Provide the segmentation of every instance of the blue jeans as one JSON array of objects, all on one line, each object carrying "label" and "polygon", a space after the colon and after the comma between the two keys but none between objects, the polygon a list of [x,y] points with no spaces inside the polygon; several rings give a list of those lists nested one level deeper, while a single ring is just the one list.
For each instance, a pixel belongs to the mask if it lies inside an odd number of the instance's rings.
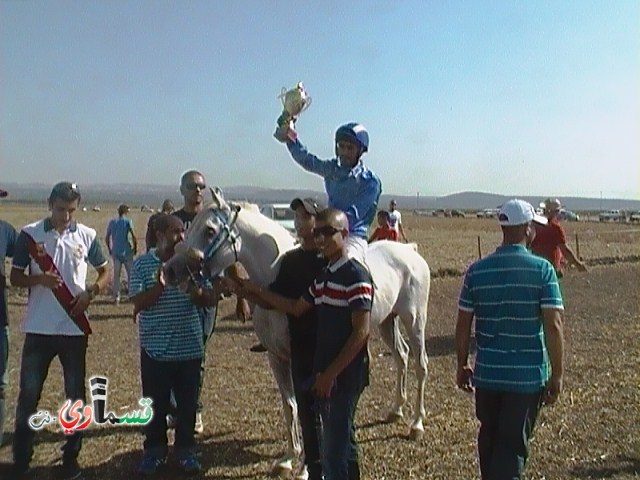
[{"label": "blue jeans", "polygon": [[152,399],[153,417],[145,428],[145,437],[144,447],[145,453],[157,457],[166,457],[168,442],[166,416],[169,411],[171,391],[175,392],[176,402],[176,416],[177,420],[174,443],[177,457],[191,453],[195,444],[194,432],[197,397],[199,385],[201,359],[178,361],[159,361],[152,358],[141,348],[141,375],[143,396]]},{"label": "blue jeans", "polygon": [[358,449],[355,434],[354,417],[362,389],[339,389],[334,391],[329,399],[320,401],[319,405],[322,424],[321,446],[322,466],[325,480],[355,480],[359,479],[358,456]]},{"label": "blue jeans", "polygon": [[476,388],[476,415],[481,424],[478,437],[478,447],[481,475],[482,480],[521,480],[528,455],[528,443],[534,427],[541,403],[543,390],[530,394],[488,390]]},{"label": "blue jeans", "polygon": [[[28,418],[36,412],[44,383],[48,374],[50,364],[54,357],[58,356],[62,366],[64,379],[65,397],[73,401],[81,400],[86,404],[85,387],[85,363],[87,344],[87,336],[73,336],[26,334],[22,354],[20,377],[20,388],[16,410],[15,429],[13,444],[13,453],[14,463],[21,466],[26,466],[30,463],[33,453],[33,441],[35,433],[28,425]],[[76,432],[68,437],[66,442],[62,449],[64,458],[77,458],[82,445],[82,432]]]},{"label": "blue jeans", "polygon": [[4,428],[5,414],[5,400],[7,380],[8,349],[9,348],[8,341],[8,326],[0,326],[0,446],[2,445]]},{"label": "blue jeans", "polygon": [[133,266],[133,256],[123,259],[113,256],[112,258],[114,267],[113,271],[112,286],[112,294],[115,299],[120,299],[120,293],[121,271],[123,265],[126,271],[127,279],[127,289],[128,287],[130,278],[130,274]]}]

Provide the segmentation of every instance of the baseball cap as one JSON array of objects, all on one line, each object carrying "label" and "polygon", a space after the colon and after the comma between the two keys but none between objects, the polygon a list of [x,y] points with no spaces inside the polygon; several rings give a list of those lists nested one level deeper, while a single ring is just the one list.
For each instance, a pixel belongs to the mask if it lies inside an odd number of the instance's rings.
[{"label": "baseball cap", "polygon": [[547,198],[543,203],[544,205],[543,209],[544,208],[548,211],[555,211],[560,210],[562,206],[560,201],[556,198],[556,199],[551,198]]},{"label": "baseball cap", "polygon": [[295,211],[298,207],[303,206],[306,211],[311,215],[316,216],[326,207],[318,204],[314,199],[310,198],[306,198],[302,199],[300,198],[296,198],[291,201],[290,208]]},{"label": "baseball cap", "polygon": [[548,223],[547,218],[536,213],[532,205],[525,201],[518,199],[513,199],[504,203],[500,209],[498,217],[501,226],[515,226],[527,224],[533,221],[534,222],[544,225]]}]

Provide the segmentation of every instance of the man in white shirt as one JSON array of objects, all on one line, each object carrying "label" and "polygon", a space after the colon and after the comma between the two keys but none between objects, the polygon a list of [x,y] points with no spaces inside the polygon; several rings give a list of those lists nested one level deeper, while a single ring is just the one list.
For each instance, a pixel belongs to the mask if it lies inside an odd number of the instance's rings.
[{"label": "man in white shirt", "polygon": [[401,239],[406,243],[408,242],[403,227],[401,217],[401,213],[396,209],[397,203],[395,199],[391,199],[389,206],[389,223],[392,228],[396,230],[399,234]]},{"label": "man in white shirt", "polygon": [[[81,198],[76,183],[60,182],[54,186],[48,201],[51,214],[46,218],[23,227],[16,241],[10,278],[11,285],[30,289],[25,318],[22,323],[22,331],[26,334],[22,354],[20,377],[20,388],[16,411],[15,428],[13,440],[13,464],[10,479],[20,479],[26,476],[33,452],[34,432],[27,421],[35,412],[51,362],[57,356],[61,362],[67,399],[85,401],[85,375],[87,340],[91,330],[86,311],[93,298],[106,287],[109,277],[106,257],[93,229],[79,223],[73,219]],[[77,431],[67,437],[63,449],[62,480],[80,479],[81,473],[77,460],[82,441],[82,433]],[[98,276],[94,284],[86,286],[88,265],[96,269]]]}]

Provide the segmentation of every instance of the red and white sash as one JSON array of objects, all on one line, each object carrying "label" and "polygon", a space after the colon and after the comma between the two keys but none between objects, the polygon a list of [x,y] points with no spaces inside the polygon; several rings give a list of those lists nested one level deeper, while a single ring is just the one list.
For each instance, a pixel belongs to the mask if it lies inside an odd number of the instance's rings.
[{"label": "red and white sash", "polygon": [[[55,289],[51,289],[53,294],[59,303],[79,329],[86,335],[92,334],[92,332],[86,312],[82,312],[73,317],[70,312],[72,308],[71,303],[75,296],[71,291],[67,284],[63,280],[62,284]],[[61,278],[63,278],[52,258],[46,251],[43,245],[36,243],[29,233],[23,230],[27,239],[29,254],[43,272],[51,272],[55,273]]]}]

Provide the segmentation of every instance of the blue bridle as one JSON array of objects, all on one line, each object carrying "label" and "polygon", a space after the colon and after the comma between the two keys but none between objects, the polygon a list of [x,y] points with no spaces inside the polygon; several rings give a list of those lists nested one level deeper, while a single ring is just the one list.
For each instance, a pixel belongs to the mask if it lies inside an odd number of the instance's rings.
[{"label": "blue bridle", "polygon": [[203,253],[203,258],[200,264],[200,270],[197,278],[191,270],[187,267],[191,281],[196,285],[202,287],[210,278],[208,274],[205,274],[205,264],[220,251],[227,241],[229,242],[233,251],[236,263],[238,260],[238,252],[236,244],[240,238],[240,233],[235,227],[241,208],[238,206],[233,206],[229,214],[222,210],[218,209],[212,209],[213,213],[220,225],[220,230],[207,246]]}]

